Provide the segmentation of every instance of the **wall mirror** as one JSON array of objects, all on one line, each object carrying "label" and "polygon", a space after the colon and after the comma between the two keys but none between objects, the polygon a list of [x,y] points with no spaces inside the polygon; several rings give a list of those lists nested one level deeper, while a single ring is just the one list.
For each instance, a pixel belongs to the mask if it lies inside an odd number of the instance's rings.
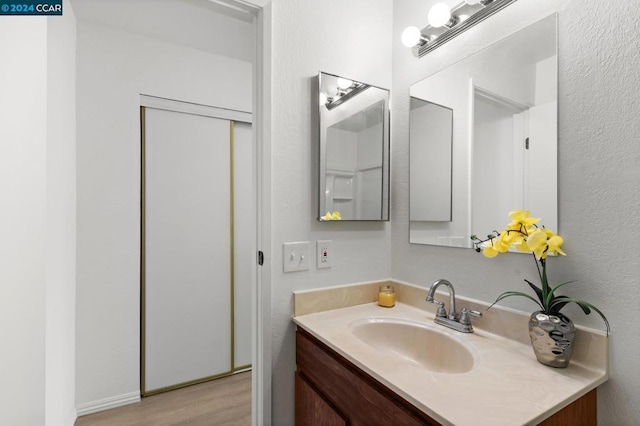
[{"label": "wall mirror", "polygon": [[361,82],[321,72],[318,76],[319,114],[319,199],[318,220],[323,221],[386,221],[389,217],[389,91]]},{"label": "wall mirror", "polygon": [[482,236],[505,225],[512,209],[529,209],[535,217],[541,217],[546,226],[557,231],[557,15],[553,14],[509,36],[481,51],[411,86],[410,135],[410,243],[472,248],[470,234]]}]

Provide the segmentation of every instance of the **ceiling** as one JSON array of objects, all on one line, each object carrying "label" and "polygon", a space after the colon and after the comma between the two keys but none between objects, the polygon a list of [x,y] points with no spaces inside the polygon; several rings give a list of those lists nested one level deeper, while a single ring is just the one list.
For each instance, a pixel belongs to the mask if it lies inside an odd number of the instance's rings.
[{"label": "ceiling", "polygon": [[[247,2],[227,0],[89,0],[70,0],[77,19],[121,29],[126,31],[196,49],[249,62],[253,62],[255,55],[255,28],[253,24],[254,16],[251,10],[256,8]],[[231,38],[234,42],[228,43]]]}]

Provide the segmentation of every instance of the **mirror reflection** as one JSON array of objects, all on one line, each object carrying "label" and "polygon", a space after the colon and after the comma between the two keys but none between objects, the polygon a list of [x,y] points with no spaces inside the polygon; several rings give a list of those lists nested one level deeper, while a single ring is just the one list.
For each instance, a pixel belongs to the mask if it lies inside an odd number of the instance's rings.
[{"label": "mirror reflection", "polygon": [[[444,221],[434,218],[425,219],[410,212],[410,243],[472,248],[470,234],[483,235],[492,230],[513,209],[533,210],[551,229],[557,229],[557,66],[556,15],[551,15],[430,77],[410,86],[410,96],[452,109],[451,207],[451,221]],[[426,167],[433,163],[448,164],[448,159],[428,144],[441,137],[442,125],[414,131],[415,118],[412,109],[410,129],[411,166],[410,177],[410,205],[446,204],[446,199],[433,191],[413,189],[425,187],[425,183],[417,179],[414,170]],[[435,158],[428,163],[413,159],[413,154],[421,149],[430,152]],[[429,184],[447,190],[441,180],[432,177]]]},{"label": "mirror reflection", "polygon": [[343,220],[388,220],[388,186],[389,136],[388,91],[360,82],[324,73],[319,73],[319,97],[320,149],[319,208],[318,217],[320,221]]},{"label": "mirror reflection", "polygon": [[412,96],[410,102],[410,221],[423,221],[450,222],[452,218],[451,206],[452,180],[452,145],[453,109]]}]

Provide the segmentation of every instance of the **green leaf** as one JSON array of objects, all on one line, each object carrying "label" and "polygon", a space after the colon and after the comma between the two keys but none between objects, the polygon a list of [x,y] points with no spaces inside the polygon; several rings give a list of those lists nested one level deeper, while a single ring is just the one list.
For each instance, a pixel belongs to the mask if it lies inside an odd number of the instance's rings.
[{"label": "green leaf", "polygon": [[567,284],[573,283],[577,281],[576,280],[572,280],[556,285],[551,291],[552,293],[556,291],[559,288]]},{"label": "green leaf", "polygon": [[543,297],[542,290],[534,284],[528,280],[526,279],[523,280],[534,290],[534,291],[537,295],[540,301],[540,304],[544,306],[547,306]]},{"label": "green leaf", "polygon": [[498,296],[496,300],[493,303],[488,309],[491,309],[495,304],[504,299],[508,297],[517,296],[524,297],[533,301],[542,310],[544,310],[544,307],[540,304],[541,303],[528,294],[516,291],[507,291]]},{"label": "green leaf", "polygon": [[548,312],[551,316],[551,314],[556,314],[560,313],[560,312],[568,302],[564,301],[559,302],[555,302],[555,298],[549,306]]},{"label": "green leaf", "polygon": [[[554,287],[549,293],[544,303],[545,306],[550,306],[554,300],[555,300],[559,297],[566,297],[564,296],[555,296],[555,291],[559,288],[567,284],[575,282],[575,280],[571,280],[573,281],[568,281],[560,284]],[[557,310],[558,313],[562,308],[559,308]]]},{"label": "green leaf", "polygon": [[549,293],[549,288],[547,275],[546,268],[546,262],[541,262],[543,266],[542,269],[542,277],[541,281],[542,287],[543,300],[546,300],[547,297]]},{"label": "green leaf", "polygon": [[610,331],[610,324],[607,319],[605,315],[596,307],[592,304],[585,301],[564,296],[563,296],[556,299],[556,300],[552,303],[556,305],[562,303],[576,303],[583,311],[586,315],[590,314],[592,310],[599,314],[605,323],[607,332],[607,336]]}]

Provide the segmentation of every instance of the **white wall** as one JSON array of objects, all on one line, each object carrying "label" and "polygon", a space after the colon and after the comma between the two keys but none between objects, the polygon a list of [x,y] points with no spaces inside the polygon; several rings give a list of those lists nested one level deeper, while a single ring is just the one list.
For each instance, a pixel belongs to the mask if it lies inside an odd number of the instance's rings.
[{"label": "white wall", "polygon": [[47,57],[47,190],[46,279],[46,388],[46,400],[45,417],[47,425],[72,425],[75,419],[75,351],[76,289],[76,92],[76,20],[70,4],[66,0],[63,5],[64,13],[62,17],[49,17],[47,31],[48,46]]},{"label": "white wall", "polygon": [[75,19],[71,7],[65,1],[63,17],[0,17],[0,56],[4,58],[0,73],[0,141],[0,218],[2,241],[0,252],[0,334],[4,345],[0,355],[0,374],[3,384],[0,394],[0,423],[10,425],[71,425],[75,419],[74,388],[75,300]]},{"label": "white wall", "polygon": [[[271,264],[272,310],[272,403],[274,425],[293,425],[294,371],[295,367],[294,328],[292,321],[292,291],[310,288],[385,278],[390,275],[388,223],[317,223],[317,173],[318,149],[316,108],[311,102],[318,99],[312,92],[316,86],[314,79],[319,71],[340,75],[385,88],[391,88],[391,0],[330,0],[326,1],[304,0],[274,0],[272,4],[271,59],[271,170],[271,250],[266,255]],[[314,254],[316,239],[333,239],[334,264],[331,269],[317,270],[313,259],[309,271],[283,274],[282,269],[282,243],[288,241],[310,241],[310,252]]]},{"label": "white wall", "polygon": [[3,348],[0,352],[0,376],[3,384],[0,388],[0,423],[15,425],[35,425],[44,423],[45,379],[45,305],[47,206],[46,184],[47,172],[47,23],[46,18],[1,16],[0,21],[0,57],[4,58],[0,71],[0,178],[0,285],[0,334]]},{"label": "white wall", "polygon": [[250,112],[252,103],[252,65],[248,63],[79,20],[77,57],[78,141],[77,162],[78,186],[77,345],[76,400],[79,406],[86,407],[106,398],[127,399],[139,392],[139,337],[140,173],[139,94],[145,94]]},{"label": "white wall", "polygon": [[[592,302],[605,312],[612,324],[610,342],[611,380],[599,388],[598,409],[601,424],[617,425],[640,424],[640,408],[636,403],[640,388],[640,377],[637,373],[637,356],[640,346],[633,314],[640,304],[640,255],[637,242],[640,238],[640,230],[634,225],[640,210],[640,161],[637,144],[640,128],[637,116],[640,87],[635,83],[640,77],[640,54],[636,40],[640,11],[632,2],[585,2],[577,0],[519,0],[485,22],[421,59],[417,59],[400,42],[401,31],[437,1],[404,0],[394,3],[394,33],[392,153],[392,276],[397,279],[427,286],[439,278],[448,278],[455,284],[458,294],[490,302],[503,291],[519,289],[523,278],[535,276],[535,265],[520,255],[501,256],[491,261],[469,249],[411,245],[407,242],[408,212],[408,136],[409,86],[513,32],[555,11],[559,13],[559,232],[565,238],[566,257],[550,261],[550,278],[555,281],[578,280],[568,292]],[[577,323],[602,328],[602,324],[594,314],[588,317],[572,307],[566,311]],[[508,305],[530,311],[532,306],[525,301],[510,300]]]}]

